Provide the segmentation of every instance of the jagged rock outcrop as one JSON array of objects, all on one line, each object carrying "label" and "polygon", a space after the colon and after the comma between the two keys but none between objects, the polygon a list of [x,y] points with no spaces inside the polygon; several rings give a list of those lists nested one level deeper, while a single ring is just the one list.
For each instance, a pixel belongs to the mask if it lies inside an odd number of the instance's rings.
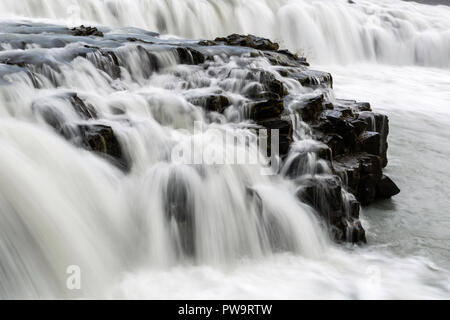
[{"label": "jagged rock outcrop", "polygon": [[110,126],[99,124],[83,124],[77,126],[80,140],[76,140],[82,147],[97,153],[115,164],[116,166],[125,171],[129,171],[130,167],[129,163],[124,154],[121,146],[113,130]]},{"label": "jagged rock outcrop", "polygon": [[339,178],[330,176],[318,176],[300,179],[297,183],[301,186],[296,195],[303,201],[315,208],[320,215],[325,221],[330,230],[332,237],[338,241],[349,241],[355,243],[366,242],[365,232],[359,220],[359,206],[358,202],[351,198],[348,202],[344,197],[341,182]]},{"label": "jagged rock outcrop", "polygon": [[[312,127],[316,137],[329,146],[333,155],[333,167],[336,173],[341,176],[347,183],[348,188],[364,206],[379,198],[387,198],[389,193],[381,191],[382,168],[387,165],[387,138],[389,130],[387,116],[372,112],[369,104],[345,100],[337,100],[333,106],[328,105],[326,110],[322,113],[319,120],[313,121]],[[396,195],[392,191],[389,196]]]},{"label": "jagged rock outcrop", "polygon": [[224,43],[230,46],[240,46],[252,48],[265,51],[275,51],[279,49],[279,45],[266,38],[258,37],[251,35],[245,35],[233,34],[226,37],[219,37],[214,40],[214,44],[220,43]]},{"label": "jagged rock outcrop", "polygon": [[102,37],[105,35],[95,27],[89,27],[91,26],[84,27],[86,26],[82,25],[81,26],[73,28],[71,30],[75,36],[95,36]]},{"label": "jagged rock outcrop", "polygon": [[[336,241],[366,242],[365,232],[359,220],[360,204],[367,205],[379,198],[388,198],[398,193],[399,189],[392,180],[382,174],[382,168],[387,165],[387,138],[389,131],[387,116],[372,111],[369,103],[346,100],[327,101],[322,93],[313,96],[309,96],[290,105],[291,110],[297,113],[301,119],[311,127],[313,136],[327,147],[316,147],[305,152],[296,154],[286,170],[286,175],[295,180],[299,186],[298,197],[315,208],[324,219]],[[198,43],[204,46],[226,45],[248,47],[262,51],[272,64],[280,67],[279,74],[286,78],[295,79],[303,86],[313,88],[333,88],[332,74],[303,68],[307,65],[306,60],[286,51],[280,51],[278,45],[269,40],[250,35],[244,36],[234,34],[227,37]],[[270,74],[263,74],[259,78],[259,82],[264,89],[248,96],[254,100],[248,103],[248,117],[266,128],[283,128],[280,138],[280,155],[287,155],[293,139],[293,126],[291,121],[283,118],[287,93],[282,83]],[[306,171],[299,167],[308,165],[307,156],[312,153],[326,162],[316,166],[313,177],[301,178]],[[354,197],[346,195],[342,188],[347,189]],[[323,175],[328,169],[332,170],[333,175]],[[272,99],[262,99],[268,96]]]},{"label": "jagged rock outcrop", "polygon": [[[106,125],[95,123],[88,120],[95,120],[99,117],[96,109],[90,104],[86,102],[75,93],[69,92],[64,94],[48,97],[42,101],[35,101],[32,106],[32,110],[41,117],[47,124],[55,129],[61,135],[76,145],[97,153],[110,161],[115,165],[126,172],[130,170],[130,164],[123,153],[122,148],[112,128]],[[73,112],[84,122],[80,123],[72,123],[72,113],[66,108],[67,104],[71,107]]]},{"label": "jagged rock outcrop", "polygon": [[[130,77],[140,85],[159,75],[170,77],[174,82],[161,90],[179,90],[184,109],[180,107],[179,112],[200,111],[199,107],[205,111],[211,121],[228,121],[243,122],[251,128],[266,128],[270,143],[274,129],[279,131],[278,151],[283,165],[281,172],[297,186],[297,197],[314,208],[328,227],[333,238],[338,241],[366,242],[365,232],[359,221],[360,204],[367,205],[378,199],[385,199],[396,195],[400,190],[382,171],[388,162],[387,156],[389,125],[388,116],[372,111],[370,104],[350,100],[330,99],[327,92],[333,88],[333,79],[330,73],[310,69],[306,59],[286,50],[280,50],[279,45],[267,39],[250,35],[236,35],[197,42],[178,40],[160,40],[157,34],[145,32],[128,37],[100,31],[96,28],[81,26],[73,29],[43,27],[39,37],[24,36],[22,42],[11,42],[11,49],[0,53],[0,83],[8,83],[8,75],[21,72],[37,88],[43,87],[42,76],[56,88],[64,87],[64,77],[57,75],[62,65],[66,67],[78,59],[85,59],[101,72],[100,79],[114,90],[129,90],[119,84],[121,77]],[[32,109],[36,116],[72,143],[107,159],[126,173],[132,165],[119,136],[110,121],[126,119],[126,111],[110,106],[114,117],[100,122],[101,113],[88,98],[75,91],[32,101]],[[181,206],[173,207],[186,190],[176,188],[169,192],[170,216],[184,223]],[[162,104],[157,111],[169,125],[175,116]],[[22,50],[35,42],[44,50],[49,49],[48,54],[38,54],[31,50]],[[267,143],[267,155],[273,155],[273,145]],[[150,99],[149,108],[158,103],[143,95],[142,100]],[[303,147],[299,148],[299,142],[305,142]],[[6,43],[9,39],[0,35]],[[62,47],[66,50],[51,50]]]}]

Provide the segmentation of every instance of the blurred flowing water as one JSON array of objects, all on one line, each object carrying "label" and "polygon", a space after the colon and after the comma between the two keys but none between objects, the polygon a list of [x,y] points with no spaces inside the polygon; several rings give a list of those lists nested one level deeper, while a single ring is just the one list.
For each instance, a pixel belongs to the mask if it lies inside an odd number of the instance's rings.
[{"label": "blurred flowing water", "polygon": [[[332,298],[450,298],[450,217],[448,175],[450,104],[450,8],[398,1],[259,0],[94,0],[76,1],[54,0],[21,1],[3,0],[0,4],[3,39],[22,33],[13,23],[27,21],[65,25],[91,24],[111,27],[111,33],[132,34],[140,28],[162,33],[160,40],[211,38],[232,33],[252,33],[279,41],[281,46],[306,55],[315,67],[334,74],[334,96],[372,102],[373,109],[389,114],[391,126],[388,171],[403,191],[392,200],[377,203],[363,210],[363,222],[368,234],[369,245],[363,247],[339,246],[330,243],[310,208],[296,200],[291,184],[280,178],[261,175],[259,166],[177,166],[168,160],[173,146],[200,139],[202,147],[212,150],[233,147],[219,144],[214,130],[239,130],[229,124],[240,117],[232,110],[223,118],[211,123],[200,138],[192,134],[193,122],[205,120],[205,114],[187,102],[186,84],[209,83],[206,93],[221,87],[236,90],[236,100],[243,87],[239,80],[242,74],[233,74],[235,81],[215,82],[214,76],[253,63],[270,70],[263,60],[220,61],[212,76],[194,68],[180,65],[177,54],[162,52],[156,57],[164,70],[149,78],[143,65],[147,62],[137,49],[128,47],[122,49],[123,77],[114,80],[97,68],[100,57],[88,57],[60,65],[59,71],[39,70],[39,89],[22,73],[7,75],[12,84],[0,88],[0,298],[53,298]],[[50,130],[45,121],[45,109],[57,110],[65,121],[80,122],[79,118],[61,97],[75,90],[92,104],[104,124],[113,128],[133,165],[128,174],[89,152],[76,148]],[[43,57],[59,65],[69,51],[80,49],[76,43],[67,47],[47,50],[40,46],[25,48],[34,57]],[[65,286],[67,265],[79,265],[83,274],[82,291],[69,291]],[[190,223],[177,220],[182,212],[189,212],[195,219],[195,234],[189,230]],[[3,44],[0,54],[7,55],[18,50]],[[248,198],[248,185],[258,192],[259,199]],[[304,88],[289,85],[292,93],[304,94]],[[186,201],[174,204],[170,199],[171,193]],[[174,219],[167,221],[165,213],[170,212]],[[124,111],[128,118],[122,121],[120,116]],[[257,212],[262,202],[265,211]]]}]

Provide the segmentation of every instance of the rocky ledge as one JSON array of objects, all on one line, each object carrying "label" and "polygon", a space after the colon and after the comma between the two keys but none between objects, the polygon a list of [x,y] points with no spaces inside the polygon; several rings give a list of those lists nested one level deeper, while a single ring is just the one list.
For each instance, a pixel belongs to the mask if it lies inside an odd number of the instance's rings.
[{"label": "rocky ledge", "polygon": [[[294,154],[290,161],[285,163],[284,173],[299,185],[298,197],[314,207],[327,224],[334,239],[338,241],[347,241],[355,243],[366,242],[365,232],[359,220],[360,204],[368,205],[378,199],[387,199],[401,192],[395,183],[382,172],[388,161],[387,157],[389,124],[388,116],[373,111],[369,103],[338,99],[330,101],[324,93],[317,93],[295,104],[295,111],[303,122],[307,123],[311,129],[312,137],[324,143],[320,147],[315,146]],[[313,88],[332,88],[332,76],[327,73],[305,69],[309,65],[304,57],[300,57],[285,50],[279,50],[279,45],[269,40],[251,35],[240,35],[234,34],[227,37],[217,38],[213,41],[201,41],[198,45],[209,46],[242,46],[257,49],[275,66],[284,67],[279,69],[280,76],[301,82],[302,86]],[[290,99],[289,94],[282,83],[270,74],[256,72],[255,76],[260,82],[263,88],[264,95],[271,98],[252,103],[250,118],[267,129],[280,128],[280,153],[286,156],[293,142],[293,125],[285,116],[285,102]],[[304,175],[305,158],[312,153],[324,160],[332,171],[331,175],[320,175],[320,170],[315,172],[316,176]],[[347,196],[343,188],[355,197]]]},{"label": "rocky ledge", "polygon": [[[279,130],[280,138],[280,153],[283,164],[281,172],[297,186],[299,199],[313,207],[329,229],[333,238],[339,242],[346,241],[357,243],[366,241],[364,230],[359,220],[360,204],[367,205],[378,199],[390,198],[400,192],[394,182],[382,172],[388,161],[387,156],[389,125],[387,116],[373,111],[368,103],[348,100],[330,99],[333,82],[331,74],[310,69],[306,59],[288,51],[279,49],[279,45],[269,40],[251,35],[232,35],[211,40],[193,41],[176,41],[160,40],[157,34],[146,32],[135,32],[132,37],[123,33],[111,34],[106,30],[82,26],[78,28],[49,27],[41,26],[27,29],[20,25],[6,25],[8,29],[20,35],[21,39],[12,41],[5,34],[1,42],[7,44],[16,51],[0,52],[0,80],[2,84],[7,82],[4,77],[20,71],[29,76],[29,81],[37,88],[41,87],[42,75],[58,86],[56,75],[61,67],[77,58],[87,59],[105,74],[105,78],[114,86],[114,79],[120,78],[125,70],[132,75],[132,67],[128,62],[127,47],[141,60],[141,76],[149,78],[156,72],[166,72],[159,56],[165,52],[176,58],[178,64],[196,66],[198,72],[204,72],[222,84],[221,89],[214,93],[189,95],[185,98],[191,105],[203,108],[207,114],[226,115],[229,121],[249,121],[258,127]],[[32,109],[36,115],[64,137],[79,146],[105,157],[126,173],[133,168],[122,143],[110,124],[100,121],[95,107],[75,92],[66,92],[32,103]],[[66,47],[65,51],[60,55],[58,50],[50,51],[52,55],[37,55],[23,50],[36,43],[43,49]],[[77,118],[76,122],[65,116],[65,111],[54,107],[62,100],[72,108]],[[222,65],[230,61],[232,57],[246,57],[247,61],[235,61],[237,70],[221,69]],[[239,91],[229,89],[228,81],[236,71],[235,81],[242,84]],[[198,83],[191,79],[185,86],[208,87],[210,82]],[[234,120],[227,112],[231,108],[237,109],[241,116]],[[175,71],[172,76],[189,77]],[[315,159],[314,168],[309,165],[311,157]],[[304,147],[299,148],[299,144],[310,140]],[[117,109],[117,114],[125,112]]]}]

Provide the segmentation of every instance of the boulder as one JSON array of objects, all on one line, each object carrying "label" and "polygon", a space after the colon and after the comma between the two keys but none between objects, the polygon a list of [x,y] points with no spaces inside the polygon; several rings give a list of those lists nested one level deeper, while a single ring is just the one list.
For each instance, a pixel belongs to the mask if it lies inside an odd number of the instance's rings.
[{"label": "boulder", "polygon": [[275,78],[274,74],[264,71],[259,73],[259,81],[262,85],[265,90],[266,91],[277,94],[279,97],[283,97],[287,95],[287,91],[284,86],[282,82]]},{"label": "boulder", "polygon": [[179,47],[175,49],[177,53],[181,64],[196,65],[201,64],[205,62],[205,56],[200,52],[194,49],[186,47]]},{"label": "boulder", "polygon": [[102,37],[105,35],[95,27],[89,27],[91,26],[85,27],[84,25],[80,25],[82,26],[76,27],[71,29],[73,35],[76,36],[93,36]]},{"label": "boulder", "polygon": [[282,98],[288,94],[288,93],[282,82],[277,79],[273,73],[267,71],[251,70],[247,75],[245,80],[256,83],[255,85],[248,88],[246,95],[248,98],[255,99],[278,99]]},{"label": "boulder", "polygon": [[307,62],[305,57],[301,57],[284,50],[280,50],[278,51],[264,51],[263,54],[269,61],[272,65],[276,66],[285,67],[291,67],[302,68],[303,71],[305,66],[309,66],[309,63]]},{"label": "boulder", "polygon": [[329,147],[333,155],[333,157],[344,154],[345,150],[345,144],[343,139],[340,135],[336,134],[329,134],[322,137],[321,140],[324,143]]},{"label": "boulder", "polygon": [[302,201],[307,203],[313,207],[326,223],[333,239],[339,242],[366,243],[365,232],[359,220],[359,207],[354,204],[352,208],[353,212],[349,215],[349,205],[344,198],[340,180],[336,177],[326,176],[317,176],[295,181],[299,187],[297,193],[298,198]]},{"label": "boulder", "polygon": [[354,128],[355,132],[356,135],[359,136],[365,131],[367,127],[367,123],[363,121],[357,119],[353,120],[353,118],[350,122]]},{"label": "boulder", "polygon": [[266,120],[272,118],[277,118],[283,113],[284,109],[284,104],[283,100],[263,100],[265,101],[251,102],[247,106],[249,113],[249,118],[258,121]]},{"label": "boulder", "polygon": [[330,73],[321,71],[313,70],[306,69],[306,70],[299,71],[289,74],[289,77],[295,79],[300,82],[301,86],[307,87],[316,88],[321,86],[331,88],[333,87],[333,79]]},{"label": "boulder", "polygon": [[[293,149],[290,153],[288,159],[286,159],[283,169],[283,172],[286,177],[294,179],[301,176],[305,174],[326,174],[331,166],[332,156],[330,148],[325,145],[317,144],[313,144],[305,148],[300,149],[302,150]],[[316,156],[316,160],[321,159],[325,160],[319,161],[314,161],[314,167],[311,166],[311,154]]]},{"label": "boulder", "polygon": [[322,94],[306,99],[295,104],[292,108],[297,111],[300,115],[303,121],[308,122],[313,122],[318,120],[321,114],[324,109],[323,102],[324,104],[324,98],[323,94]]},{"label": "boulder", "polygon": [[381,179],[378,182],[376,186],[376,198],[387,199],[400,193],[400,189],[398,187],[388,176],[384,175],[383,175]]},{"label": "boulder", "polygon": [[333,161],[333,167],[336,172],[342,176],[347,185],[348,190],[353,194],[361,204],[366,205],[372,203],[376,198],[376,187],[382,177],[382,166],[380,157],[365,153],[358,153],[356,154],[348,154],[335,157]]},{"label": "boulder", "polygon": [[[76,142],[86,149],[95,152],[111,161],[115,165],[124,171],[130,171],[130,165],[125,156],[112,128],[108,126],[100,124],[83,124],[77,126],[79,136],[74,137],[72,136],[67,137]],[[68,131],[63,131],[67,135]]]},{"label": "boulder", "polygon": [[343,112],[338,110],[325,110],[322,116],[327,119],[332,126],[332,132],[339,135],[342,139],[347,153],[355,150],[357,137],[355,127],[351,123],[348,118],[345,117]]},{"label": "boulder", "polygon": [[279,45],[273,42],[268,39],[259,37],[252,35],[245,35],[233,34],[226,37],[219,37],[214,40],[215,43],[223,43],[227,45],[234,46],[240,46],[252,48],[259,50],[275,51],[279,49]]},{"label": "boulder", "polygon": [[366,152],[370,154],[376,155],[380,155],[380,134],[377,132],[366,131],[359,136],[359,140],[361,148],[361,151]]}]

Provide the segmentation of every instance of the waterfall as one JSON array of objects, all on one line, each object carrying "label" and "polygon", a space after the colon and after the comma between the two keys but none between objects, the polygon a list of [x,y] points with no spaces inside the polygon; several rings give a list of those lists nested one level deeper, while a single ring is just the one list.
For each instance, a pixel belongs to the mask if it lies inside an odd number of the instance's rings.
[{"label": "waterfall", "polygon": [[252,33],[278,41],[283,47],[305,54],[310,60],[322,63],[348,63],[358,61],[368,61],[395,64],[413,64],[442,67],[450,67],[450,22],[448,18],[450,8],[443,6],[436,7],[397,0],[379,0],[375,1],[363,0],[351,1],[343,0],[163,0],[48,0],[26,1],[4,0],[0,3],[0,15],[5,18],[43,18],[55,20],[72,25],[86,23],[115,26],[137,27],[162,33],[189,38],[212,38],[233,33]]},{"label": "waterfall", "polygon": [[[19,40],[3,46],[0,55],[2,63],[2,83],[0,87],[0,179],[0,267],[0,297],[73,297],[66,289],[66,267],[76,265],[86,274],[82,294],[90,297],[99,295],[120,272],[138,267],[167,268],[188,263],[221,266],[232,265],[244,257],[259,258],[286,251],[313,258],[321,257],[328,241],[313,210],[296,197],[296,186],[277,175],[262,175],[263,164],[255,163],[242,164],[208,163],[208,156],[226,152],[258,158],[260,151],[254,143],[241,137],[255,138],[245,119],[246,92],[260,92],[253,79],[256,69],[281,78],[264,57],[218,55],[200,67],[182,59],[194,59],[175,45],[141,31],[140,36],[159,43],[159,48],[145,47],[128,41],[118,46],[123,39],[119,30],[110,32],[111,49],[97,49],[104,39],[80,38],[65,35],[60,27],[40,24],[25,25],[4,23],[0,29],[7,30]],[[233,103],[224,114],[207,114],[204,109],[193,104],[197,99],[220,92]],[[191,145],[203,154],[205,161],[193,164],[174,161],[173,149],[190,150]],[[289,90],[299,95],[311,90],[293,81],[285,83]],[[83,143],[108,150],[111,157],[80,149]],[[53,47],[57,38],[72,41],[63,47]],[[223,139],[228,133],[237,139],[224,143]],[[20,39],[32,42],[24,45]],[[199,132],[196,123],[203,124]]]},{"label": "waterfall", "polygon": [[[338,178],[326,157],[318,154],[330,148],[315,139],[310,126],[296,113],[306,100],[319,98],[320,104],[336,103],[330,74],[307,69],[304,63],[298,66],[274,66],[267,56],[246,49],[218,45],[211,49],[191,39],[209,39],[234,33],[251,33],[277,40],[282,47],[307,56],[310,61],[341,64],[356,62],[423,65],[444,68],[450,66],[450,10],[399,1],[337,0],[36,0],[32,1],[2,0],[0,4],[0,298],[85,298],[109,296],[126,272],[141,285],[139,270],[152,270],[151,278],[170,283],[196,272],[196,267],[223,271],[249,261],[264,261],[278,274],[279,258],[289,254],[300,259],[293,264],[300,269],[308,266],[308,277],[316,269],[326,275],[328,270],[338,280],[340,268],[352,270],[351,263],[358,266],[368,262],[390,264],[390,257],[358,256],[346,264],[346,256],[330,242],[329,226],[317,211],[336,211],[345,215],[337,217],[342,227],[340,238],[357,243],[359,204],[346,189],[346,177]],[[290,123],[289,150],[282,158],[260,153],[256,121],[249,120],[253,102],[273,99],[262,83],[268,79],[286,91],[283,107],[282,121]],[[395,260],[395,273],[404,275],[404,283],[425,287],[420,277],[429,270],[425,263],[417,271],[414,264]],[[81,291],[67,290],[67,279],[71,265],[81,269],[83,278]],[[104,36],[75,36],[67,27],[82,25],[97,25]],[[256,162],[222,163],[222,155],[243,155]],[[314,192],[317,208],[300,196],[313,183],[319,187]],[[283,75],[305,71],[313,85],[303,85],[300,80]],[[338,208],[330,208],[328,190],[330,182],[334,187]],[[384,131],[373,118],[370,123],[373,133]],[[320,285],[327,287],[330,279],[324,276]],[[365,276],[359,269],[359,280]]]}]

